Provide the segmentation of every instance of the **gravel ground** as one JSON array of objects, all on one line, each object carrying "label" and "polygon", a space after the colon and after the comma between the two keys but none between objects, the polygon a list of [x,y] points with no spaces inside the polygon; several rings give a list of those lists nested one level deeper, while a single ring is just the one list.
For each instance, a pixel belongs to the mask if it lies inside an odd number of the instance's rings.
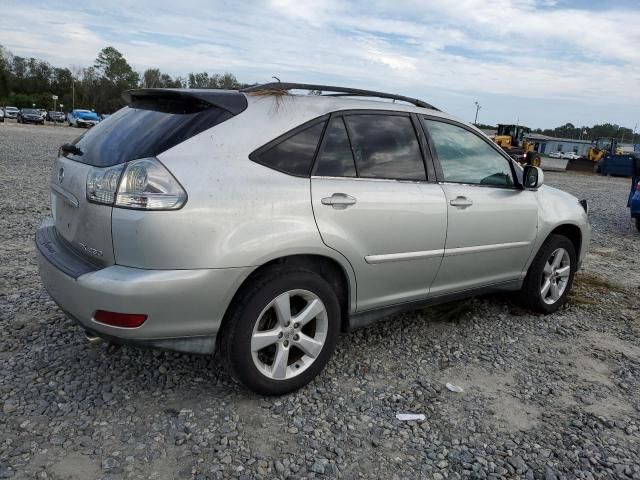
[{"label": "gravel ground", "polygon": [[[544,318],[519,310],[504,296],[492,296],[394,317],[366,329],[342,336],[333,360],[316,381],[294,395],[278,398],[260,398],[234,385],[215,359],[132,348],[91,347],[48,297],[38,279],[32,238],[38,223],[48,212],[47,184],[51,162],[58,146],[78,134],[77,129],[0,124],[0,180],[3,194],[0,209],[0,478],[74,479],[175,478],[433,478],[640,478],[640,264],[640,235],[634,230],[625,207],[629,180],[565,173],[548,173],[546,182],[591,200],[594,241],[567,308]],[[399,422],[396,413],[424,413],[426,421]],[[453,394],[444,387],[447,382],[462,386],[465,392]]]}]

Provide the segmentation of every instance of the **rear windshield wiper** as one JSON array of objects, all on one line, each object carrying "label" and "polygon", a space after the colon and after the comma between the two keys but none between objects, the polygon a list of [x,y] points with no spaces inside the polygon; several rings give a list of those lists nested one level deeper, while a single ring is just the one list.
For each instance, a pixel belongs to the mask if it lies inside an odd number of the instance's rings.
[{"label": "rear windshield wiper", "polygon": [[61,145],[60,149],[63,153],[67,153],[80,156],[84,154],[83,153],[81,149],[74,145],[68,143]]}]

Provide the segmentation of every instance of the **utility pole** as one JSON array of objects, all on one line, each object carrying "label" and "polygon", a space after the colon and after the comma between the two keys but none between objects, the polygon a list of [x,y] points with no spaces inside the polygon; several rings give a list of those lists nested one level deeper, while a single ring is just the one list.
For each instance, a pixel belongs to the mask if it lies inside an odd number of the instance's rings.
[{"label": "utility pole", "polygon": [[479,111],[482,107],[477,101],[475,101],[476,109],[474,124],[475,126],[477,123],[478,113]]},{"label": "utility pole", "polygon": [[75,81],[72,75],[72,110],[75,110]]}]

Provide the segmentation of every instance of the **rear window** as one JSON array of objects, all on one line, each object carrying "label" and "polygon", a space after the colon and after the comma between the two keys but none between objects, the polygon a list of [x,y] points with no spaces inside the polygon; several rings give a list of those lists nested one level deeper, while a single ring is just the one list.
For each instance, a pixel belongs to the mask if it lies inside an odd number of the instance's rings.
[{"label": "rear window", "polygon": [[230,112],[203,102],[189,99],[175,99],[153,98],[133,102],[87,131],[73,142],[84,154],[80,155],[65,154],[70,158],[76,161],[99,167],[108,167],[136,159],[155,156],[214,126],[227,120],[233,116]]}]

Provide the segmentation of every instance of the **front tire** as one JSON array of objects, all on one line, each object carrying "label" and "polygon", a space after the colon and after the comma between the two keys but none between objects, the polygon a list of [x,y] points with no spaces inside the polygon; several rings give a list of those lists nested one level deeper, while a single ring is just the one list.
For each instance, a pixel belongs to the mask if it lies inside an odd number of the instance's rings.
[{"label": "front tire", "polygon": [[335,348],[340,328],[340,305],[336,294],[330,285],[320,276],[314,272],[303,268],[274,266],[261,273],[237,295],[231,308],[225,319],[222,331],[220,349],[222,359],[232,376],[247,388],[261,395],[281,395],[297,390],[305,385],[318,375],[330,358]]},{"label": "front tire", "polygon": [[519,295],[521,303],[527,308],[537,313],[548,314],[555,312],[566,302],[567,296],[571,288],[577,265],[577,258],[574,245],[566,236],[552,234],[547,239],[538,252],[530,267]]}]

